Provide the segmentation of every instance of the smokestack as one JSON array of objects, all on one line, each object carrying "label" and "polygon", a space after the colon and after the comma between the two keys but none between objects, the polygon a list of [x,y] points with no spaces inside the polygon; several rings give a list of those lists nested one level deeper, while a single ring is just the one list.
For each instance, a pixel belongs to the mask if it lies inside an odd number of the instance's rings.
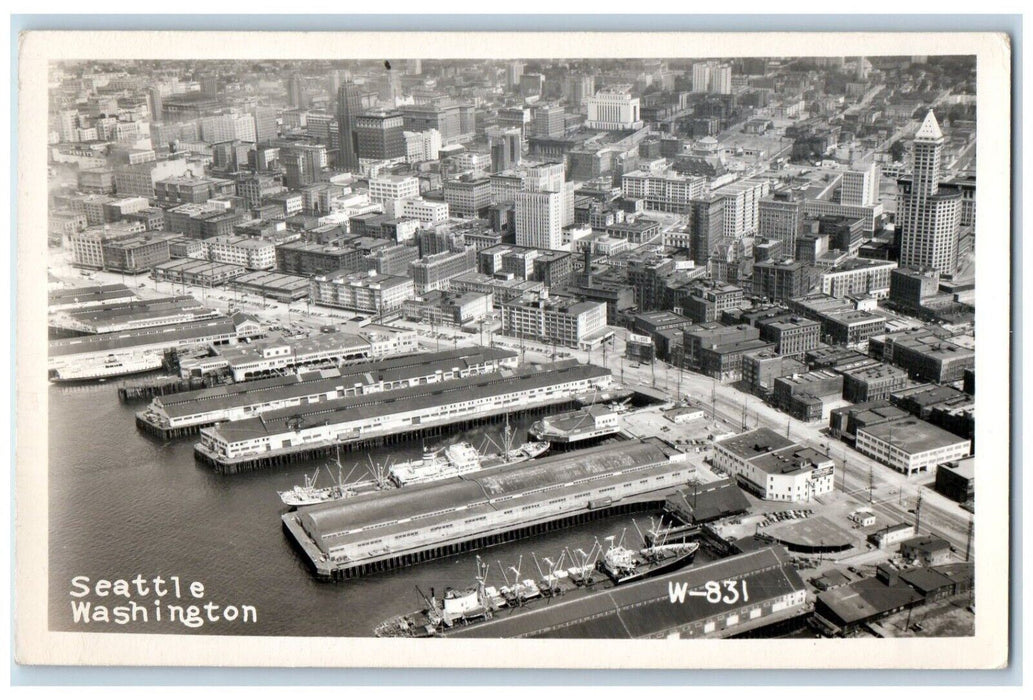
[{"label": "smokestack", "polygon": [[587,287],[591,287],[592,281],[592,260],[591,241],[589,241],[585,248],[584,255],[585,283]]}]

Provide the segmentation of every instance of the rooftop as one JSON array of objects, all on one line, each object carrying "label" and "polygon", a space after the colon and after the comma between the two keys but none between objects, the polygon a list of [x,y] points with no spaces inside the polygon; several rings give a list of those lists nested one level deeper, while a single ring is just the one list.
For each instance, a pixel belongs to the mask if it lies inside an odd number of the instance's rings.
[{"label": "rooftop", "polygon": [[378,393],[376,403],[371,403],[369,397],[360,396],[324,402],[310,408],[294,407],[268,413],[258,418],[246,419],[216,426],[211,429],[230,442],[238,442],[300,430],[317,426],[387,416],[451,403],[458,400],[456,392],[461,392],[461,399],[469,401],[513,391],[550,386],[558,382],[607,377],[610,371],[590,365],[556,363],[546,368],[531,366],[515,371],[504,371],[505,381],[497,374],[477,376],[453,381],[439,387],[414,387]]},{"label": "rooftop", "polygon": [[854,583],[827,591],[818,594],[818,602],[826,606],[845,624],[859,623],[877,616],[905,606],[917,603],[922,600],[922,596],[906,584],[900,583],[890,586],[875,578],[865,578]]},{"label": "rooftop", "polygon": [[963,443],[971,442],[918,418],[908,417],[858,429],[859,433],[863,431],[876,439],[886,442],[908,454],[913,455]]},{"label": "rooftop", "polygon": [[915,135],[915,140],[924,141],[933,141],[942,140],[944,135],[932,110],[928,110],[922,124]]},{"label": "rooftop", "polygon": [[750,459],[754,457],[790,447],[795,447],[796,443],[767,428],[762,427],[748,432],[719,441],[715,444],[742,459]]},{"label": "rooftop", "polygon": [[805,471],[810,471],[821,466],[829,466],[833,461],[826,455],[813,449],[794,446],[756,456],[748,460],[751,464],[767,474],[778,475],[794,474]]},{"label": "rooftop", "polygon": [[49,357],[56,357],[133,348],[137,346],[178,342],[184,340],[205,338],[210,336],[236,333],[236,327],[230,318],[217,318],[201,321],[129,331],[108,333],[49,341]]},{"label": "rooftop", "polygon": [[629,639],[655,637],[673,629],[704,620],[715,615],[730,614],[738,604],[709,604],[704,597],[686,596],[683,603],[672,606],[669,593],[671,582],[686,583],[690,590],[701,590],[709,580],[740,580],[764,599],[780,598],[805,588],[796,570],[788,564],[788,556],[781,547],[767,547],[658,577],[585,596],[562,599],[518,615],[499,615],[489,622],[458,628],[448,636],[502,638],[525,637],[584,639]]},{"label": "rooftop", "polygon": [[907,371],[901,368],[891,365],[883,363],[876,363],[860,367],[844,370],[843,374],[857,380],[868,380],[889,377],[907,377]]},{"label": "rooftop", "polygon": [[464,476],[385,492],[363,494],[341,501],[304,508],[299,512],[306,530],[326,551],[330,548],[368,539],[372,528],[376,528],[377,535],[390,535],[400,530],[410,530],[415,526],[408,521],[420,520],[424,528],[433,525],[433,514],[467,506],[458,517],[455,513],[446,513],[445,520],[475,515],[477,510],[493,511],[497,508],[485,502],[490,499],[518,496],[537,489],[611,474],[628,468],[666,462],[675,451],[660,441],[654,439],[590,448],[580,451],[577,456],[561,455],[549,456],[522,464],[487,469]]}]

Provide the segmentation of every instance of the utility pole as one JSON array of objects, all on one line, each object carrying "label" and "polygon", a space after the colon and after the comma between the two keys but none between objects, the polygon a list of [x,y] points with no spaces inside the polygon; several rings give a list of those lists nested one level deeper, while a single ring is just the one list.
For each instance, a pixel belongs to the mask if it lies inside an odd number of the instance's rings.
[{"label": "utility pole", "polygon": [[971,552],[974,536],[974,518],[969,519],[966,542],[965,559],[966,562],[971,561]]}]

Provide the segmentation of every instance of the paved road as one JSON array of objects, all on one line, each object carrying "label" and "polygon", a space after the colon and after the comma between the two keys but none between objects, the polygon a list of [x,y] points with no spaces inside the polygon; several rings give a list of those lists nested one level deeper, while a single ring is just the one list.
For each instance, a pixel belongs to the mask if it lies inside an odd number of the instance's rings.
[{"label": "paved road", "polygon": [[[914,515],[909,512],[922,492],[922,531],[939,533],[962,551],[966,544],[970,515],[958,505],[924,486],[933,479],[931,474],[908,478],[838,442],[832,441],[822,433],[823,424],[807,424],[792,419],[755,397],[696,373],[677,369],[662,362],[640,365],[624,359],[626,330],[615,327],[612,340],[590,351],[575,350],[501,336],[487,329],[482,333],[469,334],[452,327],[429,327],[411,322],[396,322],[395,325],[417,330],[421,347],[427,350],[492,343],[520,351],[526,360],[547,361],[569,357],[609,368],[621,383],[657,388],[672,396],[688,397],[708,407],[716,418],[732,426],[741,427],[745,416],[746,428],[765,426],[792,439],[830,455],[836,463],[840,474],[838,487],[861,505],[868,505],[869,473],[874,484],[874,508],[892,521],[913,521]],[[143,296],[189,293],[220,310],[243,309],[269,323],[303,331],[318,330],[321,325],[348,320],[356,315],[350,312],[310,306],[304,301],[288,305],[234,292],[225,288],[207,289],[189,285],[156,282],[140,276],[124,278],[126,284]],[[66,258],[52,261],[50,270],[58,277],[79,283],[111,283],[123,281],[123,276],[117,273],[98,272],[92,282],[85,280]]]}]

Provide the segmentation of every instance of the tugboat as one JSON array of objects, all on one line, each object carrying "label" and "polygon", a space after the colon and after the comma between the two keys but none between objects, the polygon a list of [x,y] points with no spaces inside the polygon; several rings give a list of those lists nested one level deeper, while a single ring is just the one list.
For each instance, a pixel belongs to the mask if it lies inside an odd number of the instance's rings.
[{"label": "tugboat", "polygon": [[667,543],[665,539],[648,544],[644,541],[645,546],[637,551],[623,546],[624,532],[618,540],[612,535],[605,540],[610,544],[603,553],[598,565],[600,571],[607,575],[616,586],[671,572],[691,563],[700,545],[696,542]]}]

